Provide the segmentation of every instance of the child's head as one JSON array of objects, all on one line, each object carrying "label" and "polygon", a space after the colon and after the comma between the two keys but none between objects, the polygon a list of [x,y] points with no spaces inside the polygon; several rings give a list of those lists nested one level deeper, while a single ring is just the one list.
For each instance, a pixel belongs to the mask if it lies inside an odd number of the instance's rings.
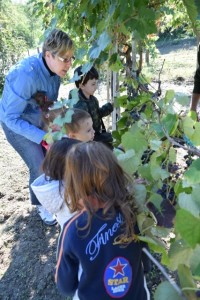
[{"label": "child's head", "polygon": [[57,180],[62,181],[64,177],[66,155],[72,145],[79,143],[79,141],[74,139],[64,138],[64,139],[57,141],[55,141],[47,152],[42,164],[42,169],[46,176],[47,176],[52,180]]},{"label": "child's head", "polygon": [[[72,147],[69,151],[66,158],[65,187],[66,187],[65,194],[65,200],[72,213],[78,209],[79,199],[91,217],[95,210],[102,207],[105,217],[112,216],[116,212],[116,208],[120,210],[125,219],[127,232],[133,229],[132,225],[135,223],[135,203],[133,194],[129,191],[132,184],[132,180],[123,170],[119,164],[115,156],[110,149],[101,143],[95,142],[90,142],[86,143],[80,143]],[[68,202],[68,195],[71,200]]]},{"label": "child's head", "polygon": [[77,88],[80,88],[87,98],[88,97],[94,94],[97,88],[97,84],[99,77],[98,71],[94,68],[96,67],[92,67],[87,73],[83,74],[82,70],[82,66],[79,66],[79,67],[75,69],[74,74],[78,73],[76,74],[81,77],[80,78],[80,79],[76,81],[75,82]]},{"label": "child's head", "polygon": [[94,139],[94,132],[92,119],[89,113],[86,111],[79,109],[73,109],[74,113],[72,115],[71,122],[69,123],[65,123],[65,127],[68,137],[79,140],[85,142],[90,141]]}]

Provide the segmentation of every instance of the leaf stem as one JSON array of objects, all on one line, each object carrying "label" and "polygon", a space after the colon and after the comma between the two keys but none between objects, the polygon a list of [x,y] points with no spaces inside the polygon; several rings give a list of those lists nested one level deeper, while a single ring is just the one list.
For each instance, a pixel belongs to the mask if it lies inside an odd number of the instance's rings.
[{"label": "leaf stem", "polygon": [[174,280],[169,277],[169,276],[162,265],[156,260],[146,248],[142,248],[142,250],[149,258],[157,267],[161,272],[164,276],[169,282],[181,297],[184,300],[186,300],[185,296],[184,296],[180,287],[176,284]]}]

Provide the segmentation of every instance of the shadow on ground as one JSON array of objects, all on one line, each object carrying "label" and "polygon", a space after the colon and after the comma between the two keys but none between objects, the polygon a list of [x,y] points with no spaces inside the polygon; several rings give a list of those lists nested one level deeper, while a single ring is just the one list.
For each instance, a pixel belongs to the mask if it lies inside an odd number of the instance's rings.
[{"label": "shadow on ground", "polygon": [[197,46],[197,40],[194,38],[187,38],[178,40],[161,41],[156,43],[157,47],[158,48],[161,55],[169,54],[170,52],[174,51],[185,50],[183,49],[187,50],[191,47],[193,47]]},{"label": "shadow on ground", "polygon": [[59,234],[59,227],[58,225],[51,227],[45,226],[34,210],[29,215],[23,216],[19,216],[19,214],[14,222],[7,220],[2,231],[2,237],[6,237],[3,242],[4,246],[0,250],[3,255],[2,267],[9,262],[8,266],[0,282],[0,299],[3,300],[30,300],[28,299],[41,300],[49,299],[56,300],[67,299],[61,296],[57,290],[54,281],[54,272],[56,261],[56,253],[57,241]]}]

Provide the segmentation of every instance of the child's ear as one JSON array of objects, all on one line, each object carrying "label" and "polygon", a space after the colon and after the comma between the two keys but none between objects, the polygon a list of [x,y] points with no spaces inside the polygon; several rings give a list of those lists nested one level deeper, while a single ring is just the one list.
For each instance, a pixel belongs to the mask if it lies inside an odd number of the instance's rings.
[{"label": "child's ear", "polygon": [[79,85],[80,90],[81,89],[85,87],[84,86],[81,82]]},{"label": "child's ear", "polygon": [[77,139],[76,138],[76,134],[72,132],[71,132],[67,134],[69,138]]}]

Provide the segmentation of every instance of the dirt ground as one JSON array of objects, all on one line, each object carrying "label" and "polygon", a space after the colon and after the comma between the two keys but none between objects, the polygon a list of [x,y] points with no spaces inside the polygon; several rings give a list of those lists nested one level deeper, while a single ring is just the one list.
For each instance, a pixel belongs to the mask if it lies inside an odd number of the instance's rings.
[{"label": "dirt ground", "polygon": [[[44,225],[37,214],[34,207],[31,206],[29,198],[28,181],[28,172],[26,167],[21,159],[8,143],[0,126],[0,138],[1,142],[0,151],[0,197],[1,201],[0,210],[0,280],[0,300],[46,300],[44,299],[58,300],[67,299],[60,295],[55,286],[53,273],[55,269],[57,240],[59,235],[59,225],[49,227]],[[194,41],[186,41],[172,46],[167,45],[159,48],[160,53],[157,59],[158,70],[161,65],[164,58],[166,59],[164,70],[161,76],[162,86],[163,90],[170,89],[187,94],[189,98],[192,91],[193,81],[193,77],[196,65],[196,46]],[[159,283],[161,277],[156,268],[148,280],[148,285],[150,289],[155,289],[155,285]],[[97,94],[97,98],[102,99],[102,94],[100,89],[100,95]],[[65,89],[63,86],[60,93],[64,93]]]}]

